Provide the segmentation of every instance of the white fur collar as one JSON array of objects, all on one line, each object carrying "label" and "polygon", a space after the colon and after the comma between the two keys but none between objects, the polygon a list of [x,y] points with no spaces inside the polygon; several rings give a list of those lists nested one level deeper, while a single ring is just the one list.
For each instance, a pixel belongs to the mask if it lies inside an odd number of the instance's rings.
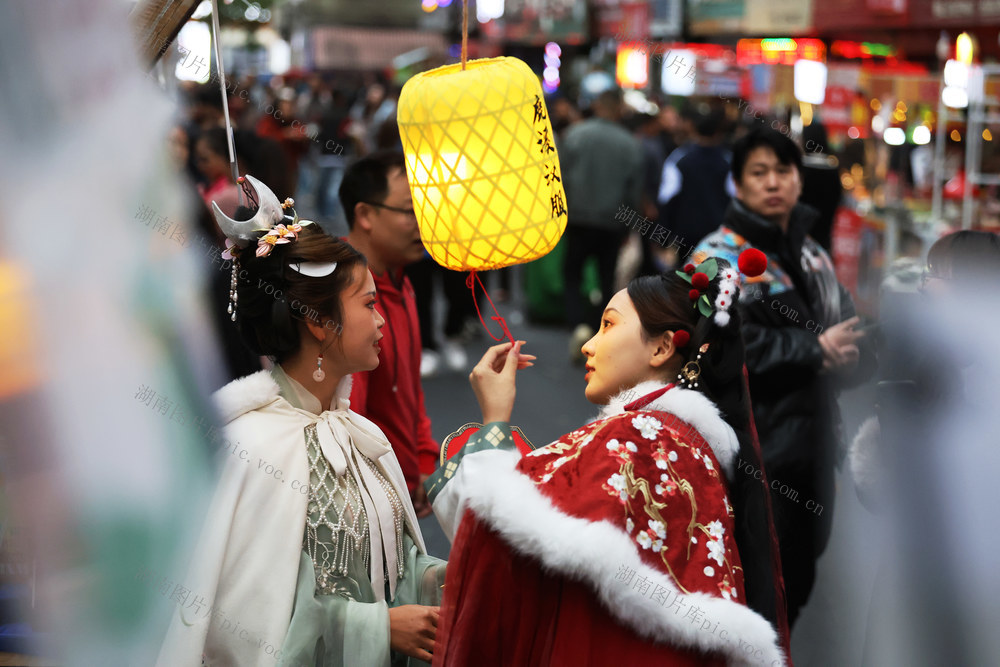
[{"label": "white fur collar", "polygon": [[[214,393],[213,398],[223,424],[227,424],[243,414],[255,410],[272,402],[280,396],[280,388],[269,370],[263,370],[232,381]],[[352,375],[343,378],[338,385],[335,393],[334,402],[346,401],[345,410],[348,406],[352,385]]]},{"label": "white fur collar", "polygon": [[[733,479],[735,462],[739,449],[739,445],[735,432],[723,419],[717,406],[703,394],[697,391],[675,386],[642,408],[646,410],[667,412],[676,416],[694,427],[711,447],[719,463],[726,472],[729,479]],[[624,406],[666,386],[665,382],[645,381],[612,397],[607,405],[603,406],[597,419],[604,419],[624,413]]]},{"label": "white fur collar", "polygon": [[[468,507],[482,520],[498,531],[515,551],[541,560],[543,568],[586,583],[593,589],[605,607],[621,622],[645,638],[678,646],[723,653],[729,666],[783,666],[785,662],[779,646],[777,634],[766,619],[739,602],[703,593],[690,593],[681,596],[683,604],[699,608],[704,614],[701,624],[695,623],[634,588],[631,578],[623,582],[623,573],[630,572],[671,592],[673,601],[680,592],[669,577],[643,562],[632,539],[609,521],[591,521],[569,515],[554,506],[530,479],[515,469],[520,457],[516,451],[490,450],[467,456],[450,484],[459,484],[452,492],[468,500]],[[436,511],[441,500],[434,501]]]}]

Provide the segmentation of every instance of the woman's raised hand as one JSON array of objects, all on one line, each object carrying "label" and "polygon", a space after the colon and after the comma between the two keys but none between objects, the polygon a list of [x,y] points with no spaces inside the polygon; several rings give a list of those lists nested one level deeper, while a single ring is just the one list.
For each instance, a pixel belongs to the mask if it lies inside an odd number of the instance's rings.
[{"label": "woman's raised hand", "polygon": [[470,382],[479,403],[483,416],[483,423],[498,421],[509,421],[513,407],[516,392],[515,381],[517,370],[532,366],[535,356],[520,354],[520,349],[524,342],[518,340],[516,344],[506,343],[490,347],[470,374]]}]

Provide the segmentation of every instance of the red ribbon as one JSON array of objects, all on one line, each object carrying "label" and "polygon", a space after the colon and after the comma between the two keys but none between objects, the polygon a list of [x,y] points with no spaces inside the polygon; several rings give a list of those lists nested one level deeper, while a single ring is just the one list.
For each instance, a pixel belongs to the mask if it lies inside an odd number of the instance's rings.
[{"label": "red ribbon", "polygon": [[[472,295],[477,314],[483,326],[494,341],[500,342],[506,338],[513,344],[516,344],[508,328],[505,319],[499,313],[478,276],[477,271],[469,271],[469,275],[466,280],[466,286],[472,291]],[[489,329],[484,320],[480,310],[476,296],[476,290],[475,288],[477,281],[482,289],[490,305],[496,314],[491,319],[499,323],[503,334],[500,338],[495,337]]]}]

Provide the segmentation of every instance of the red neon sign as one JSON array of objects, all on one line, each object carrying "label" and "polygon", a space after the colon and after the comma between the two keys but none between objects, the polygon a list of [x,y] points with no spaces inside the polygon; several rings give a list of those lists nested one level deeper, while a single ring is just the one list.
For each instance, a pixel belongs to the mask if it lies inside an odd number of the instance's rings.
[{"label": "red neon sign", "polygon": [[841,40],[836,40],[832,42],[830,49],[830,54],[836,56],[848,59],[865,59],[880,58],[891,59],[897,57],[897,51],[895,47],[885,44],[865,42],[857,42]]},{"label": "red neon sign", "polygon": [[826,55],[826,46],[821,40],[809,38],[800,39],[784,38],[767,38],[765,39],[740,39],[737,45],[737,63],[741,65],[767,64],[793,65],[798,60],[811,60],[825,63]]}]

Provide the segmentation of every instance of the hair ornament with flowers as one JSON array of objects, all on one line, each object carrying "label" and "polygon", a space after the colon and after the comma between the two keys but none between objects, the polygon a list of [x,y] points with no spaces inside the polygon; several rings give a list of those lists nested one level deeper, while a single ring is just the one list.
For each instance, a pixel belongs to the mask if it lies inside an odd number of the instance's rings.
[{"label": "hair ornament with flowers", "polygon": [[[236,321],[237,299],[236,285],[241,251],[255,241],[257,245],[255,255],[259,258],[268,257],[276,246],[288,244],[297,239],[304,227],[315,224],[309,220],[300,220],[294,208],[294,200],[288,197],[282,203],[266,185],[248,174],[237,180],[246,194],[249,202],[257,204],[257,210],[249,220],[238,221],[226,216],[213,200],[212,206],[216,221],[226,238],[226,246],[221,257],[233,261],[231,278],[229,312],[232,321]],[[337,268],[337,263],[291,262],[289,268],[304,275],[312,277],[324,277],[330,275]],[[291,214],[285,213],[290,208]]]},{"label": "hair ornament with flowers", "polygon": [[716,324],[720,327],[726,327],[730,321],[729,310],[735,299],[740,281],[739,273],[749,277],[760,276],[767,268],[767,259],[765,254],[754,248],[749,248],[740,254],[737,264],[739,271],[729,268],[723,269],[720,277],[718,293],[713,304],[705,292],[710,284],[719,274],[719,267],[716,258],[709,258],[696,266],[692,263],[686,264],[683,270],[675,273],[693,286],[688,296],[703,317],[713,317]]}]

